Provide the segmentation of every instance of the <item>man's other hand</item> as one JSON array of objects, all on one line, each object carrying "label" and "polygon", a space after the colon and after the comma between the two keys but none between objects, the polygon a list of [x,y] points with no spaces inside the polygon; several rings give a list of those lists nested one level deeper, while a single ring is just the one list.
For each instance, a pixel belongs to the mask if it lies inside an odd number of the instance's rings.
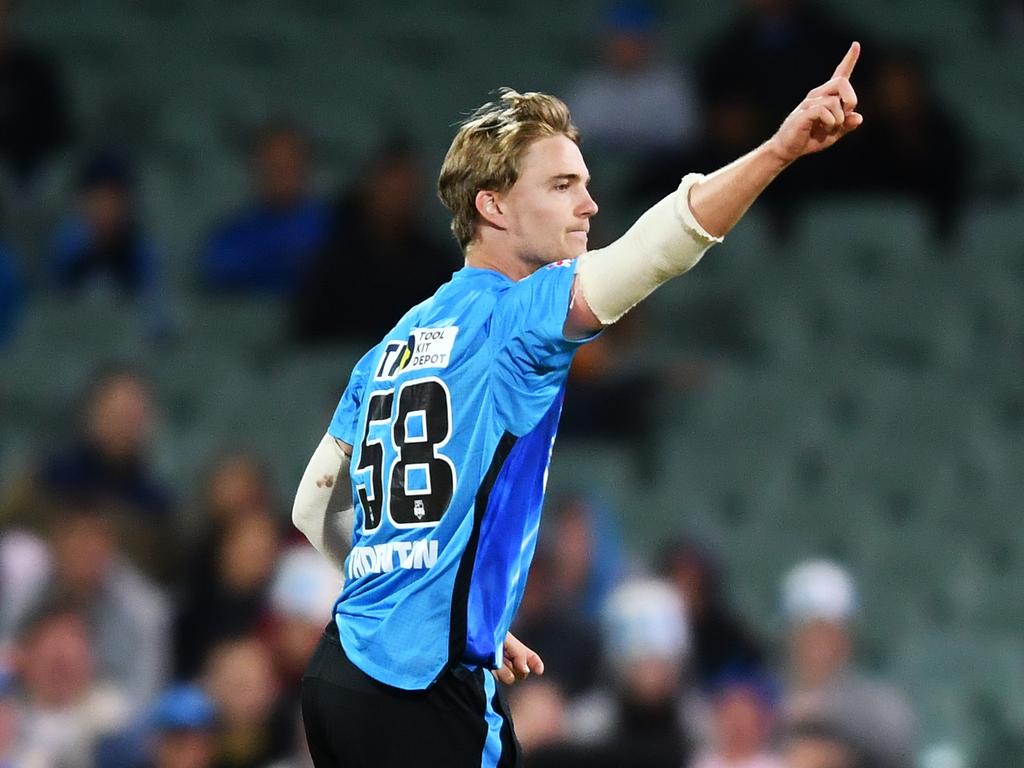
[{"label": "man's other hand", "polygon": [[501,682],[507,685],[513,684],[517,681],[526,679],[531,672],[541,675],[544,671],[544,663],[539,655],[515,637],[512,633],[507,633],[503,648],[504,663],[502,667],[494,671],[495,677]]}]

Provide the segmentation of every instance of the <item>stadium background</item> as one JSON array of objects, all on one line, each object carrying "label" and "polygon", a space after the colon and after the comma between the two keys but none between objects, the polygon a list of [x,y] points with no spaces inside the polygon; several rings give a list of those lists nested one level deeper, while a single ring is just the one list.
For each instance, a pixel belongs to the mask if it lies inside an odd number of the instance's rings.
[{"label": "stadium background", "polygon": [[[856,628],[860,664],[905,690],[920,720],[921,747],[952,742],[976,765],[1011,765],[1024,723],[1024,539],[1020,531],[1024,457],[1024,300],[1024,199],[1018,193],[1024,162],[1024,27],[1013,2],[824,2],[863,41],[866,67],[876,46],[911,46],[921,53],[939,101],[961,127],[969,153],[957,226],[940,237],[922,197],[880,193],[811,195],[784,230],[758,205],[697,270],[654,295],[637,326],[608,350],[644,373],[642,428],[620,437],[585,428],[616,408],[597,399],[558,443],[550,477],[552,492],[581,491],[611,509],[631,561],[652,564],[661,541],[682,532],[699,538],[721,559],[734,608],[772,647],[784,634],[777,587],[784,572],[807,557],[830,556],[850,568],[862,602]],[[397,136],[410,141],[426,179],[416,201],[430,231],[444,243],[447,219],[430,186],[458,118],[499,85],[565,94],[585,71],[597,69],[607,7],[585,1],[511,4],[251,0],[211,3],[194,0],[26,0],[15,4],[14,30],[52,58],[64,79],[73,129],[68,140],[27,182],[6,175],[3,236],[21,276],[20,304],[8,299],[9,333],[0,350],[0,485],[9,490],[78,428],[84,390],[100,363],[129,360],[150,378],[159,416],[153,447],[154,473],[170,486],[185,531],[200,530],[203,473],[225,447],[251,450],[268,461],[280,516],[363,345],[353,342],[309,346],[293,341],[287,296],[210,290],[197,259],[211,226],[248,199],[246,141],[265,120],[286,118],[308,129],[314,145],[314,187],[326,197],[355,183],[382,142]],[[73,203],[81,167],[101,149],[131,160],[139,197],[139,218],[161,255],[159,323],[151,302],[55,289],[47,260],[52,231]],[[740,3],[667,3],[656,21],[660,60],[694,74],[702,50],[742,12]],[[618,232],[641,207],[624,192],[638,158],[621,148],[588,147],[583,148],[594,176],[598,238]],[[814,72],[791,87],[792,101],[831,72]],[[622,382],[621,371],[598,360],[594,377]],[[338,291],[337,312],[344,316],[352,285]],[[816,157],[805,161],[812,186]]]}]

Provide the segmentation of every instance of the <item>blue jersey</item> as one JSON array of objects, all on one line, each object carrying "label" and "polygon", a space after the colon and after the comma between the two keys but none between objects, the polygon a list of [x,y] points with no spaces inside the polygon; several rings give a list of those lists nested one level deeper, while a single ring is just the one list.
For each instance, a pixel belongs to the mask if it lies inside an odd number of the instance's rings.
[{"label": "blue jersey", "polygon": [[584,340],[567,340],[563,334],[577,262],[565,261],[546,266],[518,283],[495,271],[465,266],[431,298],[410,310],[393,330],[356,365],[330,426],[329,434],[352,445],[351,476],[355,513],[353,547],[345,563],[346,583],[335,607],[335,618],[346,654],[360,669],[385,684],[406,689],[426,689],[450,664],[495,668],[501,661],[503,641],[520,602],[534,552],[547,472],[568,371],[575,350]]}]

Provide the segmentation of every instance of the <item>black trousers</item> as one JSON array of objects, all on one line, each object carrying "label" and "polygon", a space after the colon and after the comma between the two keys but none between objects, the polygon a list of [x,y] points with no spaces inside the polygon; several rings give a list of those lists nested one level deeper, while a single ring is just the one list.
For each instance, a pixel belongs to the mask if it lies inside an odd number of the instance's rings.
[{"label": "black trousers", "polygon": [[365,674],[348,659],[339,640],[336,625],[330,623],[308,665],[302,684],[302,707],[305,732],[313,761],[317,768],[435,768],[521,768],[522,759],[505,702],[490,671],[454,666],[426,690],[408,691],[388,686]]}]

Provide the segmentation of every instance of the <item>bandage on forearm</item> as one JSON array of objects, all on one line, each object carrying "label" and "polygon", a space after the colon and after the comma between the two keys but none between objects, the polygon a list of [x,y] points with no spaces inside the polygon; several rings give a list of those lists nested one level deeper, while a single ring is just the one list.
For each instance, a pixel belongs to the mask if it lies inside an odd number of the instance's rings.
[{"label": "bandage on forearm", "polygon": [[331,435],[325,434],[310,460],[297,489],[292,511],[292,521],[318,551],[343,572],[344,560],[351,546],[354,514],[349,473],[350,460]]},{"label": "bandage on forearm", "polygon": [[689,206],[689,188],[705,177],[701,174],[690,174],[683,178],[679,188],[645,212],[623,236],[608,246],[582,255],[577,271],[580,290],[597,319],[607,325],[615,322],[662,284],[692,268],[711,245],[721,242],[722,238],[711,235],[698,223]]}]

